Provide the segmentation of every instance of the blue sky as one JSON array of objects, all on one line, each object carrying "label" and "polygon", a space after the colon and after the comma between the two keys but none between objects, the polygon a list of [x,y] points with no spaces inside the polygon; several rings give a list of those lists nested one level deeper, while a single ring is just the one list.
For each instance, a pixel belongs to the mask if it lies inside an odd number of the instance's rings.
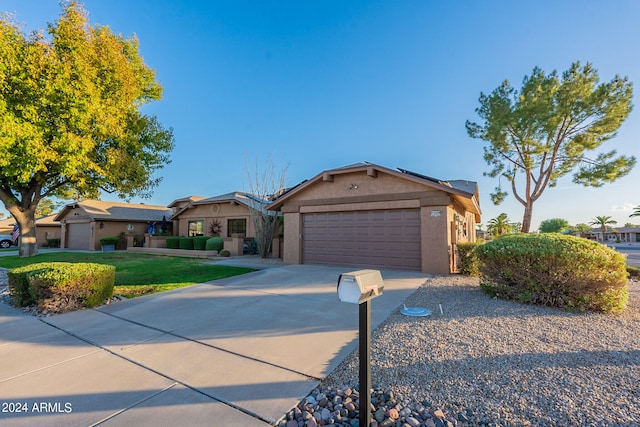
[{"label": "blue sky", "polygon": [[[158,174],[164,178],[151,199],[132,201],[163,205],[186,195],[212,196],[232,191],[248,189],[246,163],[262,165],[270,156],[278,168],[287,167],[287,185],[294,185],[322,171],[364,160],[392,168],[400,167],[442,179],[468,179],[479,183],[483,223],[505,211],[514,222],[522,219],[523,208],[510,196],[501,206],[493,206],[489,197],[498,180],[482,176],[488,167],[482,158],[483,142],[469,138],[465,129],[465,120],[479,121],[475,113],[480,92],[489,93],[507,78],[516,88],[536,65],[547,71],[564,71],[576,60],[593,63],[603,82],[617,74],[628,77],[640,92],[640,2],[634,1],[360,1],[330,1],[85,0],[92,24],[107,25],[125,37],[136,33],[145,62],[155,70],[165,92],[161,101],[145,107],[145,112],[157,115],[165,126],[174,128],[176,144],[171,163]],[[621,224],[640,220],[628,217],[633,207],[640,205],[640,165],[631,174],[606,187],[595,189],[573,185],[569,176],[559,182],[558,188],[548,189],[534,206],[533,228],[543,219],[561,217],[573,224],[590,221],[597,215],[610,215]],[[13,13],[26,29],[43,28],[59,16],[58,0],[0,0],[0,10]],[[621,127],[617,137],[600,148],[640,157],[640,105]],[[104,195],[103,200],[118,200],[114,195]]]}]

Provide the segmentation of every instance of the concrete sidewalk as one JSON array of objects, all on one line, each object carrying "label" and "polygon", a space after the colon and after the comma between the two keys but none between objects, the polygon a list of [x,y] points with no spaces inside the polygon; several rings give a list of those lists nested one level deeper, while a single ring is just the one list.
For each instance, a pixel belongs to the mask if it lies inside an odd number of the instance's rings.
[{"label": "concrete sidewalk", "polygon": [[[0,424],[7,421],[16,426],[49,425],[169,425],[264,426],[275,422],[307,394],[357,346],[357,306],[338,302],[336,295],[337,276],[350,269],[303,265],[277,266],[245,275],[39,320],[0,303],[0,416]],[[386,291],[372,303],[372,323],[374,327],[388,317],[427,277],[420,273],[383,271]]]}]

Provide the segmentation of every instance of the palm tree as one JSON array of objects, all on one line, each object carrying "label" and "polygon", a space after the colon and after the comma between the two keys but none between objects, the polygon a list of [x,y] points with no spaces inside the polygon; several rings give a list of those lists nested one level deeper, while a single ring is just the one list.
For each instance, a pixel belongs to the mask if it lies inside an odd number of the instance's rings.
[{"label": "palm tree", "polygon": [[631,217],[640,216],[640,206],[638,206],[634,208],[634,212],[630,215],[628,216]]},{"label": "palm tree", "polygon": [[588,224],[595,226],[600,226],[602,233],[602,240],[604,241],[605,234],[610,225],[618,224],[617,223],[617,221],[613,220],[612,217],[608,216],[596,216],[594,220]]},{"label": "palm tree", "polygon": [[502,213],[495,218],[489,220],[487,227],[488,231],[494,236],[498,237],[509,232],[513,229],[513,225],[510,222],[506,213]]}]

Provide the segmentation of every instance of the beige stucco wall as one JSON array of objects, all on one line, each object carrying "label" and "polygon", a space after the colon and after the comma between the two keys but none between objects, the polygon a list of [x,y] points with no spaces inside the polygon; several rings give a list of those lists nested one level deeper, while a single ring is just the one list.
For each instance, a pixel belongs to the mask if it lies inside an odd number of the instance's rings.
[{"label": "beige stucco wall", "polygon": [[42,247],[47,244],[47,239],[56,238],[61,238],[61,225],[48,225],[44,226],[42,225],[38,226],[36,223],[36,239],[38,247]]},{"label": "beige stucco wall", "polygon": [[[298,264],[302,262],[302,214],[316,212],[401,209],[419,208],[421,217],[421,243],[422,271],[431,274],[447,274],[453,271],[455,244],[457,240],[475,241],[475,215],[456,203],[449,193],[425,185],[411,180],[377,171],[371,176],[369,170],[324,177],[293,195],[282,205],[281,210],[284,214],[284,250],[283,259],[285,263]],[[452,232],[453,222],[462,225],[466,223],[467,235]]]}]

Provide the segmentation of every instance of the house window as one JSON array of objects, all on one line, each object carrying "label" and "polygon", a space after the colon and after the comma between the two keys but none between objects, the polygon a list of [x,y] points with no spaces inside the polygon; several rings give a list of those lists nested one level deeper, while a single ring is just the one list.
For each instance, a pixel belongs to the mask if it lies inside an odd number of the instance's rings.
[{"label": "house window", "polygon": [[203,236],[204,234],[204,221],[202,220],[198,220],[194,221],[189,221],[188,224],[188,236]]},{"label": "house window", "polygon": [[227,237],[231,237],[234,234],[241,234],[246,235],[246,219],[229,219],[227,226]]}]

